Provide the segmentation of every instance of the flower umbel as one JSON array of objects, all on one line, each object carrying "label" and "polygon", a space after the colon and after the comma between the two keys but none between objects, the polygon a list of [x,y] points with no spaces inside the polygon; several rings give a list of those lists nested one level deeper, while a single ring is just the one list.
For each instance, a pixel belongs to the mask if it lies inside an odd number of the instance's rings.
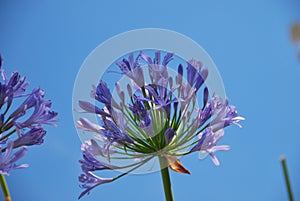
[{"label": "flower umbel", "polygon": [[[96,105],[80,99],[79,105],[85,112],[98,114],[100,125],[85,118],[80,118],[77,122],[78,127],[83,130],[94,134],[93,139],[87,141],[82,145],[83,158],[80,162],[84,174],[80,175],[79,180],[85,190],[79,197],[80,198],[96,186],[113,181],[143,166],[154,158],[159,158],[162,169],[169,168],[177,172],[189,174],[177,157],[184,156],[197,151],[208,154],[216,166],[220,164],[215,154],[218,151],[230,150],[228,145],[217,145],[224,135],[224,128],[234,124],[240,126],[238,122],[245,119],[238,115],[235,107],[228,104],[228,100],[219,96],[213,92],[211,96],[205,82],[209,73],[202,63],[193,59],[186,62],[186,72],[182,64],[178,64],[178,69],[176,75],[172,74],[167,65],[176,61],[173,53],[164,53],[156,51],[153,58],[145,53],[141,52],[137,55],[130,53],[129,57],[116,62],[122,74],[131,80],[131,84],[123,85],[116,81],[116,90],[119,97],[115,96],[103,80],[93,89],[91,94],[95,99]],[[114,178],[103,178],[96,176],[95,171],[118,169],[124,173]],[[197,96],[202,92],[203,96],[202,107],[197,106]],[[115,165],[112,161],[120,160],[129,161],[133,161],[124,165]],[[168,176],[168,172],[163,173]],[[143,70],[144,65],[146,70]]]},{"label": "flower umbel", "polygon": [[4,174],[9,175],[10,170],[27,167],[29,165],[16,165],[16,162],[24,156],[27,151],[27,146],[38,145],[43,143],[46,132],[43,127],[44,124],[56,125],[53,123],[59,119],[56,118],[57,113],[51,110],[51,101],[44,98],[44,91],[39,88],[35,88],[32,92],[26,93],[26,89],[29,84],[25,77],[21,77],[18,72],[15,72],[8,78],[4,70],[1,65],[2,63],[2,59],[0,55],[0,68],[2,79],[0,83],[0,148],[1,152],[0,163],[0,174]]}]

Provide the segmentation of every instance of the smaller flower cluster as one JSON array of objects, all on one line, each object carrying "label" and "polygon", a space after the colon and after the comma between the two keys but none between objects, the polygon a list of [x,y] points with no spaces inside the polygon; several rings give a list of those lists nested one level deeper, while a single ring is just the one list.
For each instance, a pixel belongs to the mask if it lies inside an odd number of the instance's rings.
[{"label": "smaller flower cluster", "polygon": [[26,93],[26,89],[29,84],[25,77],[21,77],[18,72],[13,72],[11,76],[8,78],[2,66],[2,59],[0,55],[0,68],[2,79],[0,83],[0,159],[0,174],[4,174],[9,175],[9,171],[14,169],[27,167],[27,164],[18,165],[15,163],[27,153],[27,146],[38,145],[43,143],[46,132],[43,127],[44,124],[56,125],[53,123],[59,120],[55,116],[57,116],[57,112],[51,111],[51,101],[44,98],[44,91],[38,87],[32,90],[32,92]]}]

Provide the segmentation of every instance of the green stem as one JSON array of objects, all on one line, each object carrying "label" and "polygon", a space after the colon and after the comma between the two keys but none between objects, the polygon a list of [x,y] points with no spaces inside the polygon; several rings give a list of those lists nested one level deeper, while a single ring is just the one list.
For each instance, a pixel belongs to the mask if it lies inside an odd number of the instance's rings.
[{"label": "green stem", "polygon": [[161,168],[161,172],[164,188],[165,195],[166,201],[174,201],[170,179],[170,177],[168,167],[166,159],[163,157],[159,157],[160,166]]},{"label": "green stem", "polygon": [[289,178],[287,166],[286,162],[286,158],[284,157],[285,156],[281,157],[281,163],[283,168],[285,179],[288,192],[289,198],[290,201],[294,201],[293,194],[292,195],[292,190]]},{"label": "green stem", "polygon": [[116,180],[124,176],[133,171],[137,169],[143,165],[147,162],[151,160],[153,157],[150,157],[150,158],[143,160],[145,161],[140,162],[140,164],[126,172],[121,174],[121,175],[118,176],[113,179]]},{"label": "green stem", "polygon": [[[16,132],[16,129],[13,130],[5,135],[6,136],[1,137],[0,140],[1,141],[5,139],[11,135],[15,132]],[[2,134],[2,133],[1,132],[1,134]]]},{"label": "green stem", "polygon": [[6,182],[5,176],[1,174],[0,175],[0,181],[3,193],[5,197],[5,201],[11,201],[10,193],[8,187],[7,183]]}]

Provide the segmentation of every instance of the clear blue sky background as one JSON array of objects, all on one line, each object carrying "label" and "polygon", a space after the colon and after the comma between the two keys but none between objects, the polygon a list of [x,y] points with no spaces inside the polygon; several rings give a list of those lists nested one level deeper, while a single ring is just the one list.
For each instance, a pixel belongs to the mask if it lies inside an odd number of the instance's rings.
[{"label": "clear blue sky background", "polygon": [[[30,148],[29,152],[22,162],[30,162],[30,168],[12,172],[8,180],[13,200],[50,201],[75,201],[81,190],[78,186],[77,176],[80,172],[78,161],[81,157],[80,147],[81,143],[77,135],[72,118],[72,89],[76,74],[85,58],[96,46],[111,37],[122,32],[139,28],[153,27],[170,29],[185,34],[203,46],[214,60],[221,74],[225,84],[227,95],[232,103],[236,105],[240,114],[248,119],[243,123],[244,129],[228,128],[222,143],[231,145],[232,151],[217,154],[221,162],[221,167],[215,167],[209,158],[199,161],[196,153],[181,160],[192,173],[191,176],[171,173],[175,200],[180,201],[188,200],[193,201],[279,201],[288,200],[279,159],[283,153],[287,156],[291,179],[296,200],[300,200],[300,130],[299,126],[300,98],[299,82],[300,72],[300,62],[297,57],[297,47],[290,42],[289,30],[292,23],[300,19],[300,2],[296,0],[276,1],[271,0],[235,1],[106,1],[80,1],[76,0],[62,1],[30,1],[0,0],[0,51],[4,59],[4,66],[9,73],[17,69],[31,81],[31,87],[39,85],[46,90],[46,97],[53,99],[53,108],[59,112],[60,123],[57,129],[49,128],[44,145]],[[103,200],[117,201],[164,200],[160,173],[154,173],[147,175],[126,177],[110,184],[99,187],[88,196],[82,201]]]}]

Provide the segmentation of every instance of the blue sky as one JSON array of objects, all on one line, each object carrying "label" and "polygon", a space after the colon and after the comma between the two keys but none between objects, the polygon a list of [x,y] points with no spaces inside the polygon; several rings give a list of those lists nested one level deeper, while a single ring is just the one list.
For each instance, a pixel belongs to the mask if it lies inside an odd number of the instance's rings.
[{"label": "blue sky", "polygon": [[[51,201],[76,200],[81,191],[77,178],[80,171],[78,161],[81,157],[80,147],[81,143],[77,135],[72,118],[72,92],[76,74],[87,55],[101,43],[115,35],[132,29],[152,27],[170,29],[186,35],[196,41],[210,54],[223,78],[227,95],[232,103],[237,106],[239,113],[247,119],[243,123],[243,129],[232,127],[227,129],[222,142],[231,146],[231,151],[217,154],[222,164],[216,168],[210,159],[198,160],[197,154],[187,156],[181,160],[192,174],[187,176],[171,172],[175,200],[206,201],[240,200],[247,201],[265,201],[288,200],[279,159],[282,154],[286,155],[296,201],[300,199],[300,175],[300,130],[299,126],[300,98],[299,84],[300,66],[296,46],[290,42],[289,30],[292,23],[300,19],[300,2],[295,0],[279,1],[266,0],[240,1],[147,1],[81,1],[77,0],[63,1],[32,1],[0,0],[0,49],[6,71],[10,72],[17,70],[31,81],[31,87],[40,86],[46,91],[46,97],[52,99],[55,110],[59,112],[60,123],[58,128],[49,127],[44,146],[31,147],[23,161],[30,164],[29,168],[12,172],[7,179],[14,200]],[[130,175],[115,182],[99,187],[81,200],[137,200],[164,200],[160,173],[145,175]]]}]

